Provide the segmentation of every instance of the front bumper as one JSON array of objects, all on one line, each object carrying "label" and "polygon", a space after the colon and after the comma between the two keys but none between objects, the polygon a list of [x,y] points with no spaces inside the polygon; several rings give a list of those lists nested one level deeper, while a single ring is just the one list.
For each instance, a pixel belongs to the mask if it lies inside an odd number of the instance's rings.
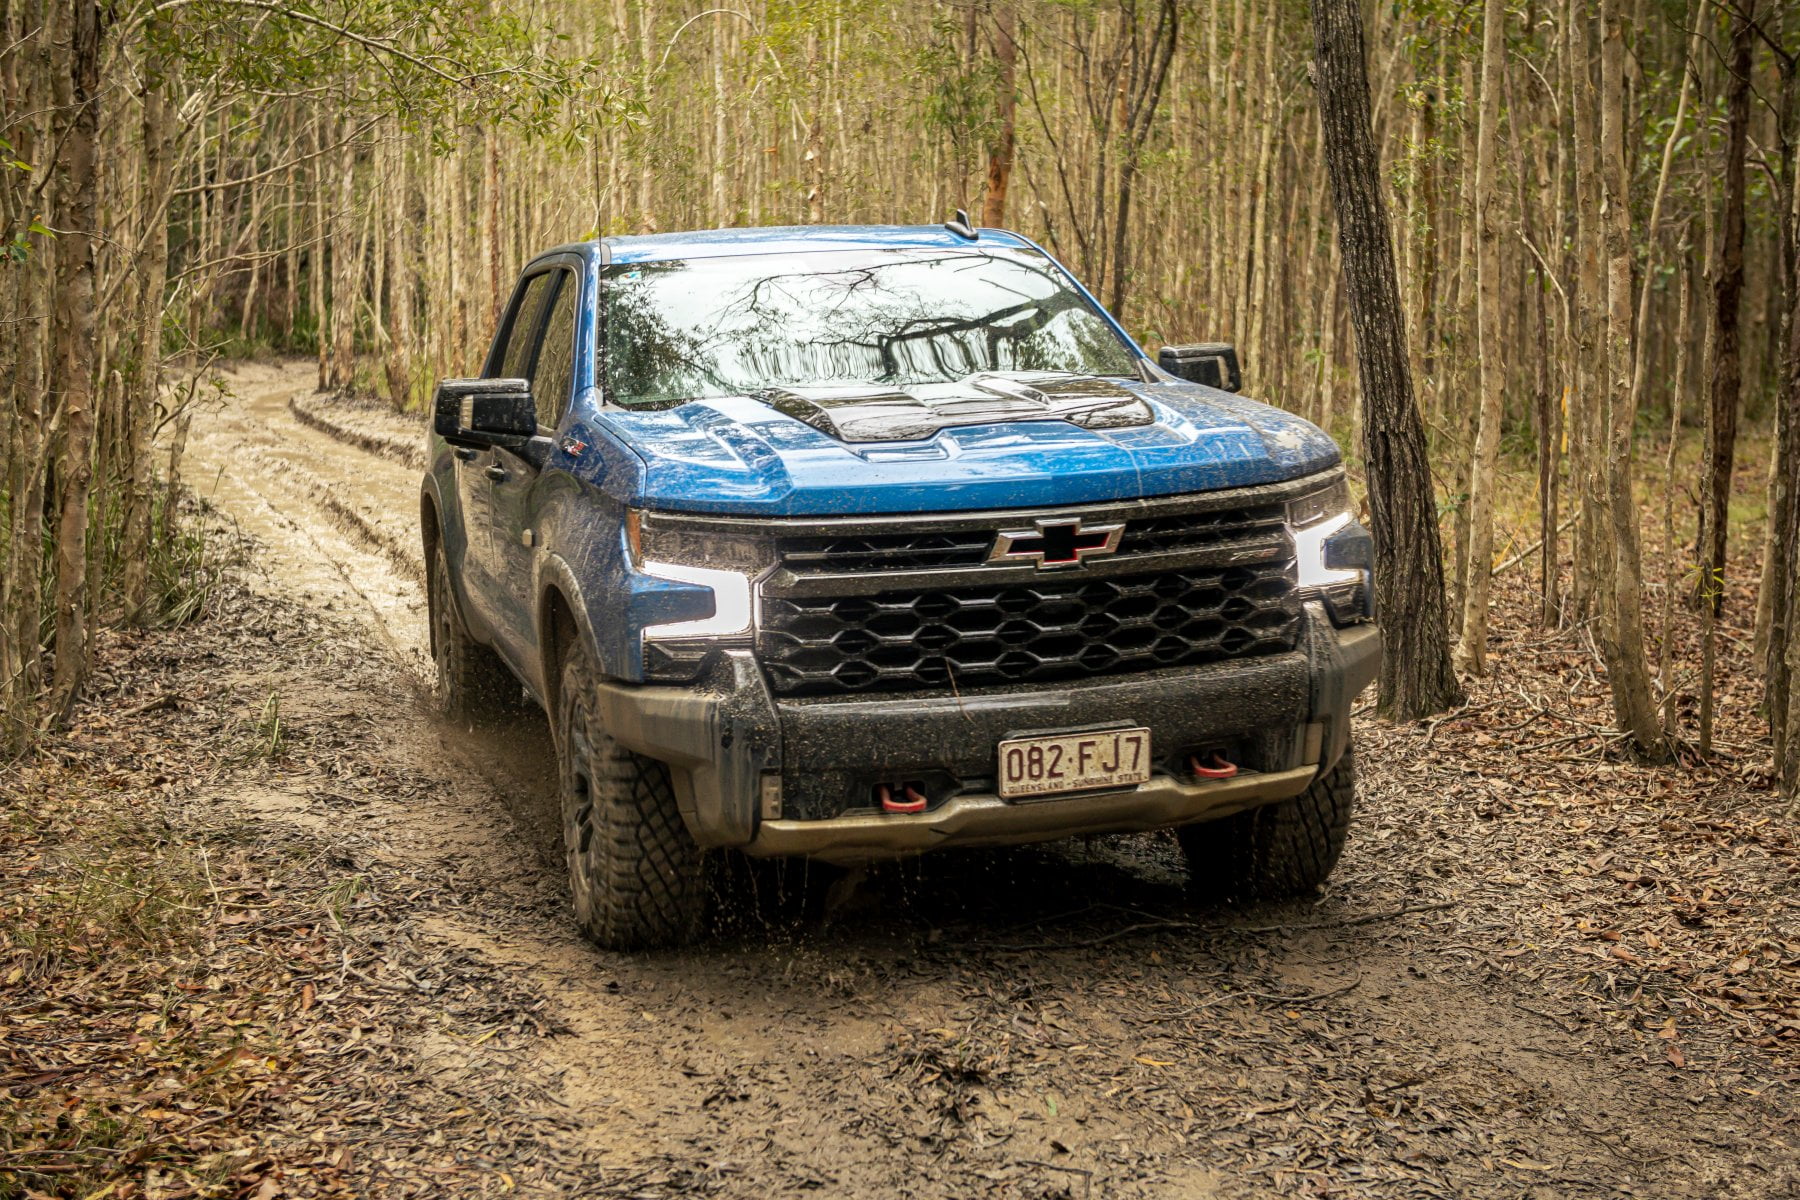
[{"label": "front bumper", "polygon": [[1197,783],[1188,783],[1164,773],[1132,789],[1011,803],[991,794],[964,794],[948,799],[936,809],[919,814],[853,813],[823,820],[771,820],[763,822],[750,851],[770,855],[801,855],[846,862],[905,856],[941,847],[1017,844],[1086,834],[1142,831],[1210,820],[1301,793],[1316,776],[1316,766]]},{"label": "front bumper", "polygon": [[[709,679],[693,687],[602,684],[598,701],[606,728],[625,747],[670,764],[684,819],[702,846],[732,846],[757,855],[804,855],[842,863],[901,856],[946,846],[1024,843],[1081,834],[1144,830],[1208,820],[1297,795],[1339,758],[1348,742],[1350,705],[1378,670],[1382,638],[1373,623],[1336,629],[1319,601],[1307,601],[1303,636],[1293,652],[1088,681],[953,693],[775,701],[748,650],[727,652]],[[1148,726],[1159,766],[1147,783],[1131,788],[1009,803],[994,794],[995,748],[1008,735],[1081,728],[1111,721]],[[918,814],[882,813],[868,800],[873,783],[905,779],[927,780],[932,807]],[[1230,780],[1198,781],[1183,767],[1187,753],[1222,747],[1247,770]]]}]

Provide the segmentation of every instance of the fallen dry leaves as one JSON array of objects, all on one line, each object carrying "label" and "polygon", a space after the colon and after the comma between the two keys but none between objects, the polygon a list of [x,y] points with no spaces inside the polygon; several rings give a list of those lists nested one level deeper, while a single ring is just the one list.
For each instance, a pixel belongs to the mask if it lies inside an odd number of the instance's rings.
[{"label": "fallen dry leaves", "polygon": [[[219,616],[198,630],[106,640],[92,697],[67,735],[50,740],[35,759],[0,774],[0,1197],[178,1198],[536,1193],[549,1166],[533,1105],[447,1079],[426,1060],[424,1047],[539,1038],[549,1031],[526,981],[486,979],[481,961],[418,936],[419,911],[456,900],[452,891],[347,857],[331,840],[253,816],[232,802],[233,792],[301,768],[309,747],[268,748],[259,679],[239,673],[233,644],[268,644],[270,609],[231,588]],[[132,699],[161,693],[180,700],[145,708]]]},{"label": "fallen dry leaves", "polygon": [[[1800,1188],[1792,1104],[1800,1026],[1793,815],[1768,789],[1740,593],[1728,609],[1720,749],[1710,762],[1646,768],[1619,757],[1602,680],[1583,630],[1537,630],[1521,573],[1498,580],[1494,669],[1462,710],[1410,727],[1361,724],[1362,810],[1346,859],[1324,895],[1307,904],[1243,911],[1184,904],[1168,838],[1145,837],[911,866],[876,875],[860,911],[646,961],[590,955],[545,998],[543,951],[525,937],[566,920],[555,881],[516,883],[520,860],[472,844],[395,853],[382,845],[449,777],[396,754],[370,709],[406,701],[349,626],[232,588],[211,622],[177,634],[110,638],[78,727],[0,779],[0,1197],[590,1194],[628,1196],[820,1194],[1435,1197],[1766,1197]],[[629,1084],[635,1109],[562,1107],[563,1072],[604,1051],[601,1088]],[[503,961],[448,942],[433,927],[449,912],[518,951]],[[327,681],[334,704],[296,713],[285,689],[297,678]],[[550,1038],[578,1015],[596,1041]],[[1691,661],[1693,616],[1682,612],[1680,661]],[[581,1156],[597,1143],[614,1154],[603,1169]]]}]

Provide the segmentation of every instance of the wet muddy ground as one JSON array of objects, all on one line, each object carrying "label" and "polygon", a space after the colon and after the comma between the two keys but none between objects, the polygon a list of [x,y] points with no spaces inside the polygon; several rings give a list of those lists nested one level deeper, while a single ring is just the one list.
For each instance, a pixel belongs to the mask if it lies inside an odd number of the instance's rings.
[{"label": "wet muddy ground", "polygon": [[[380,940],[363,973],[372,1002],[406,1007],[382,1053],[340,1060],[386,1108],[381,1122],[331,1121],[358,1187],[391,1193],[923,1197],[1762,1197],[1800,1195],[1793,1049],[1781,1013],[1708,1000],[1700,974],[1662,967],[1637,929],[1698,930],[1659,913],[1700,886],[1652,886],[1686,827],[1645,806],[1637,777],[1602,763],[1524,788],[1465,756],[1452,732],[1362,727],[1366,784],[1349,852],[1325,894],[1304,903],[1253,908],[1199,907],[1185,897],[1173,839],[1153,835],[935,858],[881,870],[852,890],[798,867],[712,942],[677,953],[630,956],[595,951],[572,932],[549,813],[552,749],[540,713],[488,731],[444,728],[418,694],[428,668],[416,533],[418,426],[312,396],[308,367],[258,365],[228,376],[235,398],[195,420],[186,479],[254,548],[236,621],[262,638],[198,634],[166,666],[171,688],[198,672],[213,706],[248,721],[279,696],[280,753],[222,773],[190,801],[343,864],[381,901],[346,906],[349,935]],[[1741,978],[1798,964],[1792,838],[1729,833],[1714,838],[1715,883],[1756,880],[1710,920]],[[427,1139],[436,1112],[452,1134],[430,1170],[382,1146]],[[1734,791],[1712,810],[1762,829],[1780,802]],[[1617,773],[1636,789],[1615,803],[1602,793]],[[480,998],[485,1034],[456,1014]]]}]

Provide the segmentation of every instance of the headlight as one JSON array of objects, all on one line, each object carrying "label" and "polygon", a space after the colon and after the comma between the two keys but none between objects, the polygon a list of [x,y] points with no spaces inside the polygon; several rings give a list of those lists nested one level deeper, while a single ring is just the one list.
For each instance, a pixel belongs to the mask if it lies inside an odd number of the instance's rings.
[{"label": "headlight", "polygon": [[1305,529],[1340,515],[1349,516],[1351,508],[1348,486],[1344,477],[1340,475],[1330,483],[1288,502],[1287,521],[1295,529]]},{"label": "headlight", "polygon": [[715,611],[712,616],[645,626],[641,632],[646,640],[725,637],[749,632],[752,620],[750,577],[734,570],[699,567],[654,561],[645,561],[638,564],[639,571],[654,577],[704,586],[713,590]]},{"label": "headlight", "polygon": [[736,536],[734,532],[689,524],[678,518],[630,509],[626,519],[626,542],[636,572],[656,578],[703,587],[712,591],[714,612],[709,616],[645,624],[640,630],[646,642],[728,638],[748,634],[753,626],[753,579],[763,570],[767,544],[754,537]]},{"label": "headlight", "polygon": [[1326,565],[1326,541],[1351,523],[1351,514],[1344,512],[1305,529],[1295,529],[1293,533],[1296,555],[1298,585],[1302,588],[1322,588],[1337,584],[1360,582],[1363,574],[1360,569],[1331,567]]},{"label": "headlight", "polygon": [[1364,571],[1354,568],[1336,568],[1327,565],[1327,542],[1352,522],[1347,482],[1341,476],[1330,484],[1288,503],[1288,521],[1295,548],[1298,586],[1304,589],[1321,589],[1336,585],[1361,583]]},{"label": "headlight", "polygon": [[652,562],[707,569],[729,569],[753,577],[772,563],[772,544],[749,522],[711,520],[632,509],[626,513],[626,535],[631,557],[642,571]]}]

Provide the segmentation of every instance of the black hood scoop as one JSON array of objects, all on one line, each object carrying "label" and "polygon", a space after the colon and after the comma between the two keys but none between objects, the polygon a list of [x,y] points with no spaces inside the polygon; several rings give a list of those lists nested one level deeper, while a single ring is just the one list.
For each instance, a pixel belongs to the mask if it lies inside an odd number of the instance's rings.
[{"label": "black hood scoop", "polygon": [[1155,415],[1144,399],[1112,380],[1090,376],[1047,372],[975,374],[953,384],[922,385],[909,389],[862,385],[778,388],[764,391],[757,397],[778,411],[847,444],[928,439],[945,428],[1024,421],[1059,420],[1087,429],[1109,429],[1153,424]]}]

